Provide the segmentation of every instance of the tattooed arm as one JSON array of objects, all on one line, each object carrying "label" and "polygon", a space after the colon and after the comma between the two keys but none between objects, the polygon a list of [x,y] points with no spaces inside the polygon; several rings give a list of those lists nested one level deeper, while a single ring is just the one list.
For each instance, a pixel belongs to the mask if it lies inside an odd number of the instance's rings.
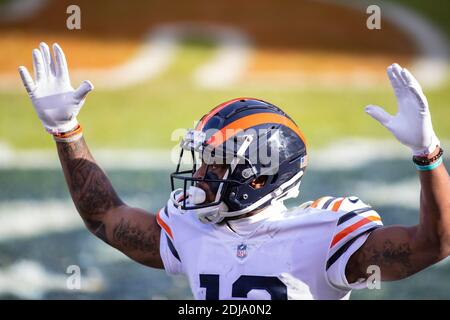
[{"label": "tattooed arm", "polygon": [[72,198],[79,213],[89,230],[95,235],[110,245],[121,251],[134,260],[148,266],[156,268],[164,268],[159,252],[160,228],[157,223],[155,215],[146,212],[142,210],[125,205],[116,193],[106,175],[94,160],[83,138],[72,142],[57,142],[58,153],[64,173]]},{"label": "tattooed arm", "polygon": [[369,265],[379,265],[382,280],[389,281],[405,278],[445,258],[450,255],[450,180],[446,167],[442,164],[432,171],[420,171],[421,192],[420,197],[420,222],[417,226],[407,227],[399,226],[383,227],[372,232],[362,247],[352,255],[347,265],[346,272],[347,280],[351,283],[361,278],[367,278],[366,270]]},{"label": "tattooed arm", "polygon": [[[48,44],[41,42],[38,49],[33,49],[33,65],[36,79],[32,78],[25,66],[19,66],[19,73],[35,110],[46,130],[56,137],[59,156],[67,183],[73,200],[77,209],[89,230],[102,240],[121,251],[136,261],[152,267],[162,268],[162,262],[159,253],[159,243],[160,229],[154,216],[142,210],[129,207],[124,204],[117,195],[106,175],[96,163],[89,151],[81,135],[81,129],[78,124],[77,115],[84,104],[88,93],[94,89],[91,82],[85,81],[75,90],[71,84],[67,62],[64,53],[58,44],[53,44],[54,55],[51,54]],[[61,138],[68,135],[70,139]]]}]

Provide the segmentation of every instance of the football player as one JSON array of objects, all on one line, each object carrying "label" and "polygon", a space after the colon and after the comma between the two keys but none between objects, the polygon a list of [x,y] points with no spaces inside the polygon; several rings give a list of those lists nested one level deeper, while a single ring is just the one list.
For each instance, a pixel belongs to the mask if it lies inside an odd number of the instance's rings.
[{"label": "football player", "polygon": [[[378,267],[382,282],[403,279],[447,257],[450,253],[450,180],[442,161],[443,151],[433,129],[427,100],[417,80],[405,69],[394,63],[386,70],[398,102],[398,113],[393,117],[377,106],[368,106],[365,111],[382,124],[403,144],[411,149],[421,184],[420,201],[420,223],[414,226],[384,226],[376,210],[356,197],[323,197],[287,210],[283,203],[285,199],[296,197],[307,165],[306,141],[301,131],[292,119],[278,107],[262,100],[250,98],[239,98],[222,103],[203,116],[194,129],[189,130],[181,143],[180,159],[175,172],[171,174],[172,192],[167,203],[155,214],[126,205],[117,194],[106,175],[89,152],[77,116],[93,86],[88,80],[75,90],[71,86],[67,64],[62,50],[57,44],[53,44],[54,58],[45,42],[33,51],[34,80],[23,66],[18,69],[35,110],[47,131],[53,136],[68,186],[75,205],[87,227],[93,234],[136,261],[153,268],[163,268],[170,274],[184,273],[188,278],[194,297],[198,299],[348,299],[351,289],[366,288],[370,267]],[[193,164],[186,170],[182,169],[187,163]]]}]

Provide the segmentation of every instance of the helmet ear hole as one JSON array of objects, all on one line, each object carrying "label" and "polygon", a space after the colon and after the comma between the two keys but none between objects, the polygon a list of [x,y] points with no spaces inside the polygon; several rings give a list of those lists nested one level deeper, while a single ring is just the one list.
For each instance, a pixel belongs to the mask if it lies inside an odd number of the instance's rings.
[{"label": "helmet ear hole", "polygon": [[254,189],[259,189],[263,187],[266,183],[268,179],[268,177],[267,175],[263,175],[256,178],[250,182],[250,186]]}]

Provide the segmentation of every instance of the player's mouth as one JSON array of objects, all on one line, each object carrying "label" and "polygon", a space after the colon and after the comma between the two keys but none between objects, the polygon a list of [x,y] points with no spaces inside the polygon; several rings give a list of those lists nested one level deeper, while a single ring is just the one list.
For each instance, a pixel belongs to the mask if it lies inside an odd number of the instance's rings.
[{"label": "player's mouth", "polygon": [[215,201],[216,193],[212,192],[207,182],[203,181],[198,181],[196,184],[196,186],[204,191],[206,195],[206,198],[204,202],[202,203],[211,203]]}]

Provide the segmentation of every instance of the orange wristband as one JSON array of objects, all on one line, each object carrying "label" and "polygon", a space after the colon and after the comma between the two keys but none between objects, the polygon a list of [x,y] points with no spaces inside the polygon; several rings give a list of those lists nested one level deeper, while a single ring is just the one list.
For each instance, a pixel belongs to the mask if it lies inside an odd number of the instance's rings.
[{"label": "orange wristband", "polygon": [[74,129],[68,132],[53,134],[54,140],[60,142],[69,142],[77,140],[82,137],[82,134],[83,130],[81,126],[81,125],[78,124]]}]

